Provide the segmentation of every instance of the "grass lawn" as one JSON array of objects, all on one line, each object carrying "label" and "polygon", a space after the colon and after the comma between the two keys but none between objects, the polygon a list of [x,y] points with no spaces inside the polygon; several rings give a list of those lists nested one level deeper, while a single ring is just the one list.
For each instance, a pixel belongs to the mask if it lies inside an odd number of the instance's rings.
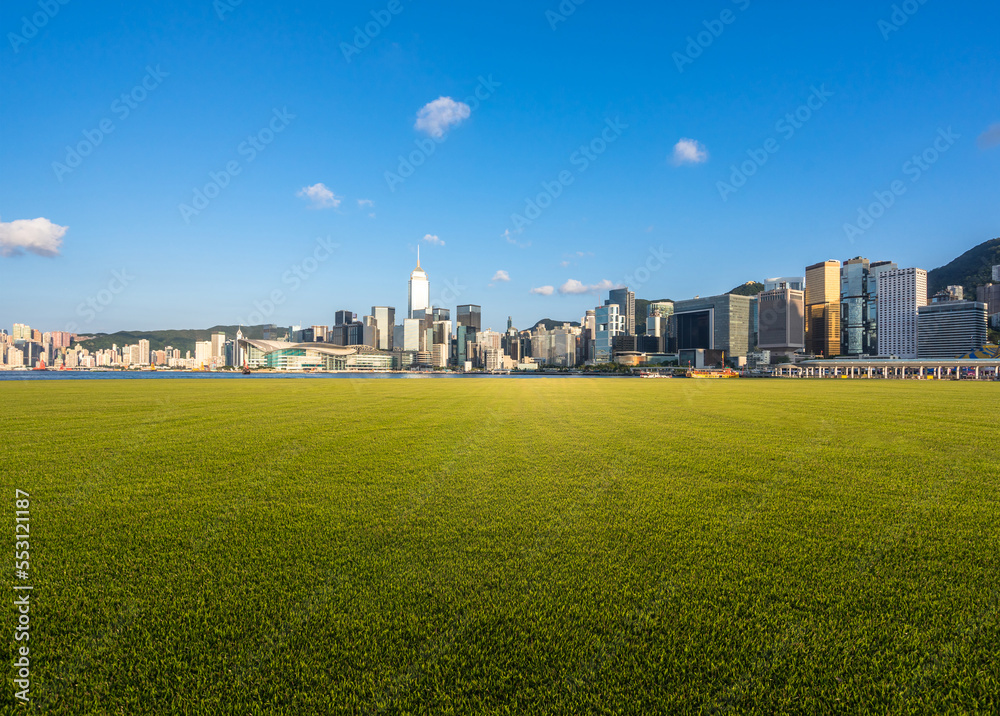
[{"label": "grass lawn", "polygon": [[[540,379],[408,380],[131,380],[0,382],[0,473],[4,492],[3,525],[13,543],[15,487],[31,494],[31,700],[38,713],[290,713],[996,713],[1000,708],[1000,448],[1000,384],[899,381]],[[12,681],[15,641],[6,637],[3,708],[14,714]],[[18,614],[8,606],[4,630],[12,636]]]}]

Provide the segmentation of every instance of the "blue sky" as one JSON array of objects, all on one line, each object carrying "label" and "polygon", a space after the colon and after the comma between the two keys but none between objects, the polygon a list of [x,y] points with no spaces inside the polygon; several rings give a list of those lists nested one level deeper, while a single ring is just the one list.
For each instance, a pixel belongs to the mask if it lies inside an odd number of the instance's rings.
[{"label": "blue sky", "polygon": [[[641,298],[684,298],[723,292],[746,280],[801,273],[809,262],[860,255],[931,269],[1000,232],[1000,64],[995,46],[1000,10],[995,3],[892,2],[770,3],[748,0],[687,3],[552,2],[496,4],[394,2],[283,3],[225,0],[157,4],[8,0],[0,11],[0,322],[79,331],[200,327],[262,318],[280,324],[330,324],[338,308],[364,314],[375,304],[405,309],[407,280],[419,243],[433,298],[446,305],[481,303],[486,324],[502,329],[509,314],[521,328],[543,317],[572,320],[604,300],[597,287],[629,281]],[[412,152],[420,166],[399,167]],[[858,215],[876,202],[870,222]],[[196,189],[214,198],[196,204]]]}]

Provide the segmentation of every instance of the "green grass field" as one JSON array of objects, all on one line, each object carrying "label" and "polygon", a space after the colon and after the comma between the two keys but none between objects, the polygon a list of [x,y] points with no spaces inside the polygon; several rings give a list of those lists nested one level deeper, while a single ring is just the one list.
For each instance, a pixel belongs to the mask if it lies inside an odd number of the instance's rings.
[{"label": "green grass field", "polygon": [[[0,383],[3,519],[13,551],[15,487],[31,494],[31,709],[43,714],[288,713],[996,713],[1000,708],[1000,449],[1000,384],[877,381],[555,379],[42,381]],[[14,641],[6,636],[4,707],[12,712]],[[17,613],[9,606],[4,621],[12,635]]]}]

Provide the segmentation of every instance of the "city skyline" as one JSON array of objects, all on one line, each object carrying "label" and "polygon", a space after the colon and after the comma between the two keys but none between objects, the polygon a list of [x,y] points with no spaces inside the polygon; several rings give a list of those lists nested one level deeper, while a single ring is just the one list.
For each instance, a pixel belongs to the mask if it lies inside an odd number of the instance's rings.
[{"label": "city skyline", "polygon": [[[710,8],[646,5],[612,10],[590,3],[481,10],[457,6],[444,15],[407,3],[306,5],[295,11],[237,3],[186,3],[153,9],[112,2],[100,6],[124,19],[110,24],[70,3],[36,24],[37,3],[13,3],[0,10],[7,35],[3,88],[9,104],[0,184],[0,277],[6,289],[0,325],[21,321],[88,333],[238,323],[277,290],[284,300],[267,319],[280,325],[328,321],[338,306],[406,305],[396,277],[412,269],[418,245],[433,264],[438,288],[458,295],[446,305],[475,302],[484,306],[484,324],[502,328],[509,314],[522,326],[544,317],[575,321],[615,284],[652,299],[720,294],[748,280],[794,273],[822,256],[907,256],[909,266],[939,267],[966,248],[997,235],[996,172],[1000,140],[992,34],[1000,9],[982,2],[967,16],[930,3],[894,19],[894,4],[845,3],[834,8],[761,6],[741,0]],[[78,309],[103,291],[115,298],[99,310]],[[48,111],[43,92],[64,97],[58,117]],[[500,35],[527,50],[513,54],[493,41]],[[610,52],[592,53],[594,37],[602,37]],[[117,48],[106,58],[90,51],[97,45]],[[898,65],[914,70],[900,83]],[[639,286],[635,276],[657,265]]]}]

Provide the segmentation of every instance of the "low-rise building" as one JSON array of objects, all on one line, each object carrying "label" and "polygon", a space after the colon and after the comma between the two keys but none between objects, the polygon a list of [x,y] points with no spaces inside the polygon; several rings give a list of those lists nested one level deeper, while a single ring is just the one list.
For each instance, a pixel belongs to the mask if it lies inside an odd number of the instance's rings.
[{"label": "low-rise building", "polygon": [[918,308],[918,358],[952,358],[978,350],[987,342],[987,307],[985,303],[966,301],[943,301]]}]

